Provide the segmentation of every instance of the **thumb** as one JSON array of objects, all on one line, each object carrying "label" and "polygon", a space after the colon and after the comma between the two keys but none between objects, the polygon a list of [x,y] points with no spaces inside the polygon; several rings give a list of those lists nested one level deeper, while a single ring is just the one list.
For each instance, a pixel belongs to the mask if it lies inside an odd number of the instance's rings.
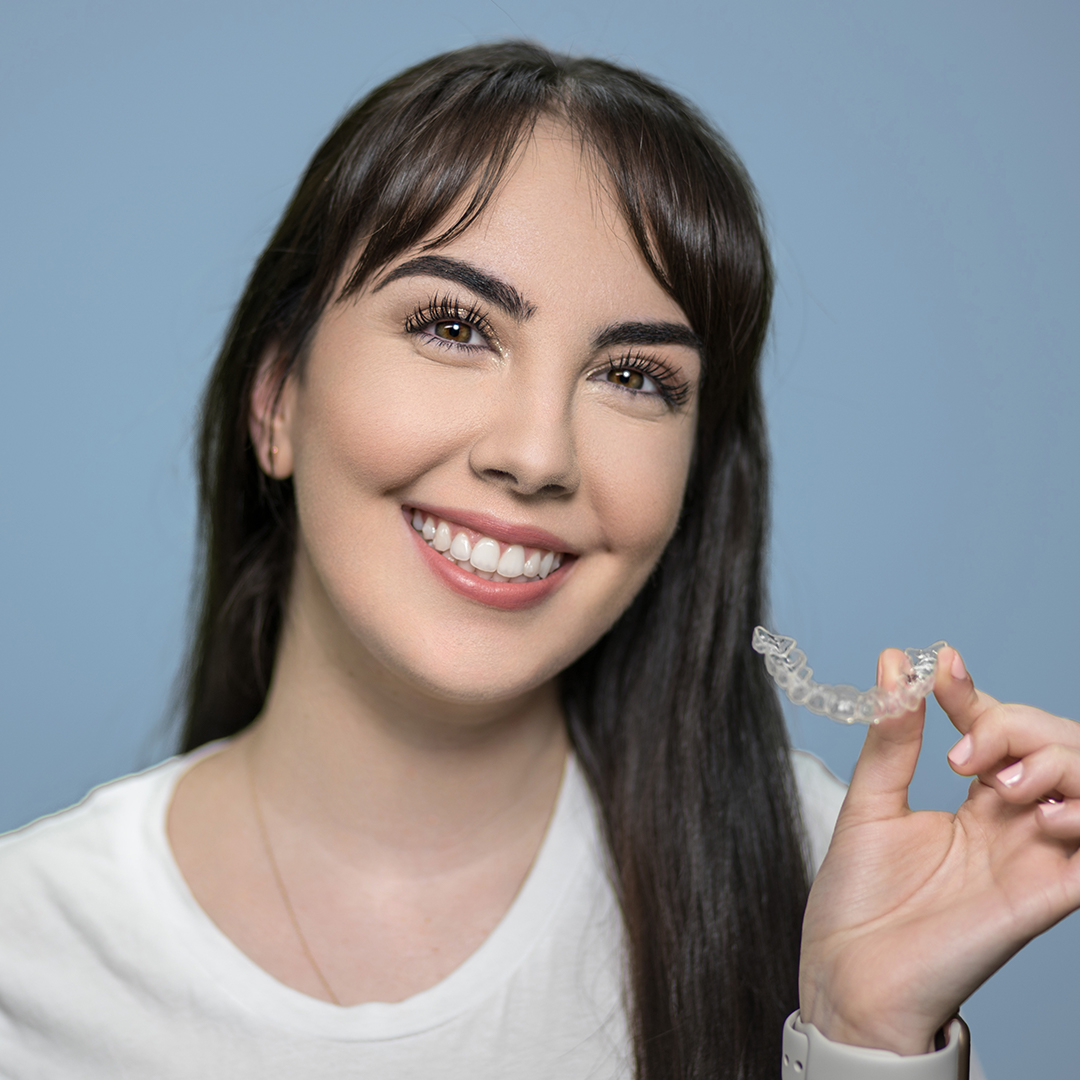
[{"label": "thumb", "polygon": [[[845,806],[845,812],[871,819],[894,817],[908,811],[908,789],[913,777],[921,748],[925,713],[925,700],[917,709],[899,716],[886,718],[870,727],[854,771]],[[877,685],[886,690],[894,687],[909,661],[903,652],[897,649],[887,649],[879,655]]]}]

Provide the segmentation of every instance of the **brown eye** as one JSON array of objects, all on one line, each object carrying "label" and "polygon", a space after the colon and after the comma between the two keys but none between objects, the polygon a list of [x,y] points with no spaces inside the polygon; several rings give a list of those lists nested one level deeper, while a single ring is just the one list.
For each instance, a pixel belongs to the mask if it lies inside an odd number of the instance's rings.
[{"label": "brown eye", "polygon": [[444,321],[434,324],[434,335],[449,341],[461,344],[469,344],[473,331],[473,327],[467,323],[455,321]]},{"label": "brown eye", "polygon": [[641,372],[631,369],[612,369],[607,374],[608,381],[632,390],[643,390],[645,383],[645,377]]}]

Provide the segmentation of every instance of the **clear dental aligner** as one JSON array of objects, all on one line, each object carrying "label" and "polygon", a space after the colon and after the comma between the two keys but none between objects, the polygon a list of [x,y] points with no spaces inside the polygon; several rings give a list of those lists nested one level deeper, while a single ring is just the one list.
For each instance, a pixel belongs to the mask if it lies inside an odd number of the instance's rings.
[{"label": "clear dental aligner", "polygon": [[812,679],[813,669],[807,665],[805,652],[796,648],[796,639],[771,633],[764,626],[757,626],[753,632],[752,648],[763,655],[768,672],[793,703],[805,706],[813,712],[846,724],[857,722],[876,725],[881,719],[901,715],[916,708],[932,689],[936,670],[938,652],[948,643],[940,641],[925,649],[906,649],[905,654],[911,663],[911,671],[902,673],[895,688],[887,691],[877,686],[861,692],[855,686],[819,684]]}]

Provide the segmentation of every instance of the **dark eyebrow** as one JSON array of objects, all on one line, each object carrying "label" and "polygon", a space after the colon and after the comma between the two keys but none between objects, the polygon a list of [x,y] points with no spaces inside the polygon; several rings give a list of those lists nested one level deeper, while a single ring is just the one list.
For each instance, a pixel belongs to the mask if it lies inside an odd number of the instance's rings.
[{"label": "dark eyebrow", "polygon": [[407,261],[396,267],[382,278],[372,291],[378,291],[393,281],[412,276],[429,276],[454,282],[468,289],[498,308],[517,321],[526,321],[534,312],[536,307],[526,301],[513,286],[481,270],[468,262],[444,256],[432,255],[423,255]]},{"label": "dark eyebrow", "polygon": [[703,346],[701,339],[688,327],[682,323],[662,322],[624,322],[608,326],[594,338],[593,347],[597,351],[616,345],[671,345],[684,346],[701,353]]}]

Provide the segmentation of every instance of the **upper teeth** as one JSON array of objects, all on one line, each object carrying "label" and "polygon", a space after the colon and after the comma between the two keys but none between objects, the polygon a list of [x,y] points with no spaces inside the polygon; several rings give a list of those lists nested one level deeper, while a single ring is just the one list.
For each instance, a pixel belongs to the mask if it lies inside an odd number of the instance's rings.
[{"label": "upper teeth", "polygon": [[412,514],[412,526],[430,546],[463,569],[488,580],[525,582],[538,577],[542,579],[561,565],[562,554],[550,550],[527,547],[521,544],[506,544],[483,535],[473,543],[462,526],[414,510]]}]

